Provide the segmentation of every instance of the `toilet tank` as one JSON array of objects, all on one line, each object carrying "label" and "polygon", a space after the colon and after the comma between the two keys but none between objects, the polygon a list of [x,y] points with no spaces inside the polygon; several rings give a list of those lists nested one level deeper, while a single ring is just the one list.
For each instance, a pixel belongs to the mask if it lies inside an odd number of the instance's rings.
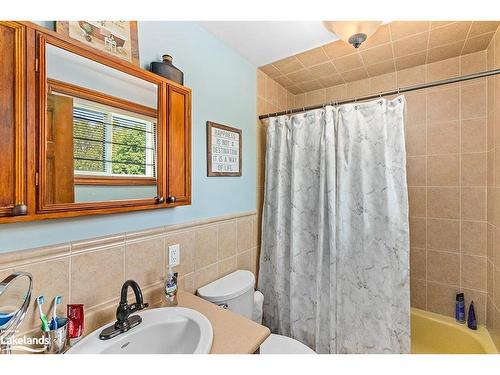
[{"label": "toilet tank", "polygon": [[221,306],[247,318],[251,320],[254,301],[254,292],[255,278],[252,272],[245,270],[238,270],[198,289],[197,294],[202,298],[213,303]]}]

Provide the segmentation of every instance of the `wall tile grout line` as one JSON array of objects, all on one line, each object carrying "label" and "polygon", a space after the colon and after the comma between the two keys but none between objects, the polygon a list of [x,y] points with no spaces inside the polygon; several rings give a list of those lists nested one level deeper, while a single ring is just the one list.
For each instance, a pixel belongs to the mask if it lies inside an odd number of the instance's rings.
[{"label": "wall tile grout line", "polygon": [[[462,218],[463,220],[462,206],[462,153],[459,153],[459,167],[458,171],[460,188],[459,213],[460,211],[459,234],[459,263],[460,269],[459,282],[460,292],[462,292],[463,286],[463,281],[462,248],[462,236],[461,238],[462,230]],[[462,127],[462,102],[461,87],[459,90],[458,103],[458,107],[459,111],[458,113],[460,128]],[[461,137],[462,133],[460,130],[458,133],[459,142],[458,143],[460,146],[462,143]],[[462,59],[458,59],[459,68],[459,72],[461,72]],[[468,33],[470,32],[471,24],[469,28]],[[462,48],[463,51],[463,45]]]}]

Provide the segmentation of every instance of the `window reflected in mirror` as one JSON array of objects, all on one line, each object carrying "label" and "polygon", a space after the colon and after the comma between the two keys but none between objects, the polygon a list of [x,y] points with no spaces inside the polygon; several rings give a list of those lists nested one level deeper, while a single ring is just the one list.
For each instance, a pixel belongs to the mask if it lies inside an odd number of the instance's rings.
[{"label": "window reflected in mirror", "polygon": [[[118,107],[99,102],[99,95],[93,100],[88,100],[92,95],[87,91],[76,87],[49,81],[49,92],[47,97],[46,172],[46,204],[97,202],[103,201],[151,198],[157,194],[156,177],[157,173],[156,162],[156,111],[142,106],[139,111],[127,110],[131,103],[124,103]],[[86,91],[79,97],[69,94],[73,92]],[[121,102],[115,98],[107,98],[107,102]]]},{"label": "window reflected in mirror", "polygon": [[155,178],[155,170],[154,153],[155,147],[155,124],[153,119],[136,115],[132,116],[120,113],[110,108],[94,107],[79,101],[74,101],[73,108],[74,165],[76,178],[91,177],[132,177]]}]

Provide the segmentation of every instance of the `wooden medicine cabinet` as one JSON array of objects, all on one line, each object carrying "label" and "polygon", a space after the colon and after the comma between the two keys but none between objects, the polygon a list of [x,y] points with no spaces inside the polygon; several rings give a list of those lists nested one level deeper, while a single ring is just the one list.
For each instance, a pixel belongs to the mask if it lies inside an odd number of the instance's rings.
[{"label": "wooden medicine cabinet", "polygon": [[0,160],[0,223],[163,208],[191,203],[191,90],[133,65],[28,22],[0,22],[0,52],[3,62],[0,67],[0,146],[3,154]]}]

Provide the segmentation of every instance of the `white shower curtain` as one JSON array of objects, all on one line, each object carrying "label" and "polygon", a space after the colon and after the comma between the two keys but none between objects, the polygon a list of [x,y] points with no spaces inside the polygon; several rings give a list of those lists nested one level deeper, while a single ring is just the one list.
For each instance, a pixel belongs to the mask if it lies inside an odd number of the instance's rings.
[{"label": "white shower curtain", "polygon": [[409,302],[409,241],[404,132],[404,98],[399,97],[391,101],[383,99],[367,103],[351,104],[335,108],[330,106],[290,117],[284,116],[269,119],[267,133],[265,192],[262,225],[262,238],[258,288],[264,293],[264,322],[274,332],[295,338],[321,353],[408,353],[410,349]]}]

